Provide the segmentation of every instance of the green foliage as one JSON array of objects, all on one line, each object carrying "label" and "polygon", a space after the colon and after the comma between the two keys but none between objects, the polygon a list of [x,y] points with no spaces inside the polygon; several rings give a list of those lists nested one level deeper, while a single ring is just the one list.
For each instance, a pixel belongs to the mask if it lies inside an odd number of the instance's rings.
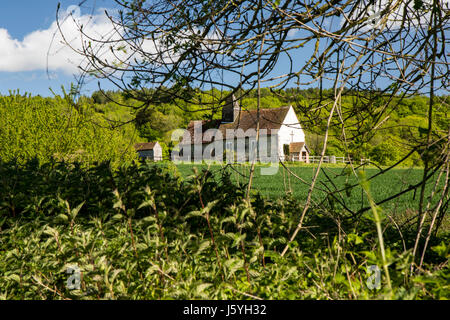
[{"label": "green foliage", "polygon": [[97,91],[93,93],[91,97],[92,98],[94,103],[101,104],[106,104],[111,99],[108,99],[108,93],[104,93],[100,91]]},{"label": "green foliage", "polygon": [[[128,160],[135,156],[131,147],[135,142],[154,141],[170,145],[172,130],[185,127],[191,120],[208,119],[220,119],[221,107],[217,102],[230,92],[213,89],[208,91],[195,90],[189,94],[195,94],[198,104],[189,104],[171,97],[170,89],[157,105],[145,105],[133,99],[131,94],[111,91],[93,93],[91,97],[81,97],[74,107],[64,99],[21,96],[15,93],[0,99],[0,148],[0,156],[7,160],[14,157],[28,159],[36,156],[40,159],[47,159],[52,155],[57,155],[61,158],[92,161],[111,159],[118,163],[122,160]],[[370,94],[362,92],[353,96],[349,93],[343,97],[340,108],[345,120],[346,137],[342,136],[342,125],[337,116],[332,121],[326,154],[338,156],[351,155],[356,162],[361,158],[369,158],[379,165],[390,165],[403,157],[411,150],[411,146],[422,143],[426,137],[428,98],[419,96],[401,99],[396,97],[387,105],[382,96],[369,100]],[[324,134],[330,106],[334,100],[332,91],[310,88],[305,90],[287,89],[272,93],[268,88],[261,88],[261,108],[274,108],[289,105],[293,106],[306,133],[306,141],[313,156],[322,152]],[[446,104],[435,103],[432,136],[436,140],[448,132],[450,120]],[[239,101],[244,111],[257,108],[257,90],[251,90]],[[419,166],[423,164],[424,156],[418,149],[400,166]],[[137,96],[156,93],[149,88],[133,93]],[[385,113],[390,115],[380,125],[380,119],[385,119]],[[134,123],[120,124],[135,119]],[[116,124],[115,131],[109,129]]]},{"label": "green foliage", "polygon": [[[416,96],[405,98],[395,97],[388,102],[382,95],[375,98],[371,92],[359,92],[353,94],[349,91],[342,98],[340,107],[342,115],[345,119],[345,138],[342,134],[342,124],[337,116],[332,119],[326,155],[344,156],[348,153],[357,161],[361,158],[370,158],[380,165],[389,165],[400,159],[410,151],[411,146],[424,141],[427,125],[428,97]],[[170,144],[170,134],[174,128],[185,128],[190,120],[211,119],[219,119],[221,115],[221,107],[217,102],[230,93],[226,91],[222,92],[214,89],[209,91],[196,91],[197,104],[188,104],[180,100],[162,99],[160,105],[152,105],[138,112],[136,126],[141,138],[147,141],[159,140]],[[324,134],[330,106],[334,101],[334,94],[332,90],[309,88],[305,90],[290,88],[273,93],[267,88],[261,88],[260,103],[262,108],[275,108],[292,104],[306,133],[306,142],[313,155],[319,155],[322,150]],[[447,104],[435,103],[433,123],[433,138],[442,137],[448,130],[450,123]],[[257,90],[250,90],[238,101],[244,110],[257,109]],[[137,108],[140,104],[129,96],[123,97],[120,93],[108,92],[111,99]],[[120,115],[126,119],[130,112],[126,107],[121,107],[105,101],[98,111],[109,113],[105,110],[122,110]],[[419,166],[423,164],[419,152],[415,152],[399,165],[403,166]],[[101,100],[97,96],[104,96],[96,92],[96,100]]]},{"label": "green foliage", "polygon": [[136,126],[139,132],[140,137],[144,138],[148,141],[159,141],[164,140],[166,134],[171,131],[180,127],[181,121],[180,117],[174,114],[169,114],[167,115],[160,111],[155,108],[145,110],[139,111],[136,116]]},{"label": "green foliage", "polygon": [[[298,222],[301,203],[290,196],[269,200],[256,193],[248,203],[245,196],[245,184],[233,184],[229,173],[214,174],[208,170],[196,171],[186,180],[181,179],[172,165],[129,165],[113,170],[107,163],[89,168],[61,163],[39,163],[35,161],[21,165],[13,162],[0,164],[0,205],[0,297],[4,299],[247,299],[252,296],[267,299],[383,299],[389,297],[385,277],[382,273],[380,290],[368,289],[369,265],[381,265],[381,259],[376,250],[377,238],[372,221],[362,219],[358,225],[342,223],[338,227],[326,209],[311,212],[305,220],[305,226],[315,226],[309,231],[300,233],[285,256],[279,255]],[[426,255],[425,264],[418,274],[409,277],[410,254],[397,249],[403,240],[392,225],[385,225],[386,256],[392,283],[394,299],[444,299],[450,297],[448,284],[449,268],[445,262],[448,258],[447,237],[433,238],[431,244],[437,255]],[[70,289],[67,285],[71,265],[81,269],[80,288]]]},{"label": "green foliage", "polygon": [[90,110],[88,105],[80,103],[74,106],[65,99],[58,96],[53,99],[27,96],[22,96],[16,93],[12,93],[8,96],[0,96],[0,157],[4,162],[13,159],[24,161],[36,158],[42,161],[48,161],[54,157],[68,161],[81,161],[88,163],[110,160],[116,165],[124,161],[129,161],[135,158],[135,153],[129,140],[125,139],[123,131],[110,129],[109,123],[102,117]]},{"label": "green foliage", "polygon": [[399,154],[398,148],[395,147],[392,143],[387,140],[374,147],[370,152],[369,155],[371,160],[379,164],[389,165],[393,164],[400,159]]}]

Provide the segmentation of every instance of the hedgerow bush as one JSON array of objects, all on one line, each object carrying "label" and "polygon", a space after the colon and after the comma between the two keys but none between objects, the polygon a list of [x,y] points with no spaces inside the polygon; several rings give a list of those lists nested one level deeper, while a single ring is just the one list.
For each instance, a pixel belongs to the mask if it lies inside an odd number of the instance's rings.
[{"label": "hedgerow bush", "polygon": [[[53,157],[67,161],[78,161],[84,164],[112,159],[114,165],[138,158],[132,144],[138,142],[133,136],[134,127],[129,124],[121,126],[117,129],[113,130],[114,119],[107,121],[103,114],[95,112],[94,108],[81,100],[78,104],[73,104],[69,96],[62,97],[46,98],[38,96],[33,97],[29,94],[21,95],[17,92],[11,92],[8,96],[0,96],[0,159],[4,161],[15,160],[24,163],[34,158],[38,158],[41,162],[48,161]],[[120,120],[127,121],[128,119],[124,117]]]},{"label": "hedgerow bush", "polygon": [[[303,299],[449,299],[448,233],[442,233],[431,241],[433,249],[426,257],[425,263],[418,272],[410,274],[411,252],[403,249],[406,233],[401,238],[394,227],[385,222],[387,257],[392,285],[392,292],[386,285],[386,276],[381,272],[380,289],[369,289],[367,282],[371,280],[368,270],[373,264],[382,267],[375,227],[369,215],[363,215],[357,223],[341,220],[339,214],[323,207],[309,211],[303,228],[284,256],[280,254],[297,225],[302,204],[290,195],[270,201],[256,192],[247,201],[245,185],[233,183],[226,170],[215,174],[206,169],[182,180],[174,165],[129,164],[113,170],[107,162],[87,168],[76,163],[52,162],[41,164],[35,160],[22,164],[14,162],[0,163],[0,298],[7,299]],[[70,286],[74,268],[80,271],[80,287]]]}]

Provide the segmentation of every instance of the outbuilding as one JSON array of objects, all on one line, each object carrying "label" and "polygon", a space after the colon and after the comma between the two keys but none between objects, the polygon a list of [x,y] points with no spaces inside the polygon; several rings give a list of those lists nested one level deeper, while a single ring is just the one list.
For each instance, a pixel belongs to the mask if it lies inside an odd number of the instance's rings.
[{"label": "outbuilding", "polygon": [[309,163],[309,150],[306,145],[305,142],[291,142],[289,145],[289,156],[291,161],[301,161],[307,163]]},{"label": "outbuilding", "polygon": [[140,160],[141,159],[146,159],[154,161],[161,161],[162,159],[162,149],[161,145],[157,142],[148,142],[144,143],[138,143],[134,145],[135,150],[139,153]]}]

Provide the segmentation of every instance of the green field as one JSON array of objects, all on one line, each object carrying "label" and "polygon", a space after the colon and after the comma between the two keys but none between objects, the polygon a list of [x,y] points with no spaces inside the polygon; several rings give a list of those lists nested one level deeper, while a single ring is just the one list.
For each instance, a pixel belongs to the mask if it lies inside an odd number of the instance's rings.
[{"label": "green field", "polygon": [[[293,173],[304,180],[304,183],[286,171],[281,165],[275,175],[261,175],[261,165],[256,166],[252,188],[268,198],[275,199],[282,197],[291,190],[293,197],[302,201],[306,200],[309,187],[305,182],[310,183],[317,166],[313,165],[292,165],[287,168]],[[379,175],[371,180],[370,187],[372,197],[378,202],[383,200],[406,189],[411,185],[417,184],[422,178],[423,170],[418,168],[405,169],[394,169]],[[324,165],[322,169],[312,198],[315,203],[320,203],[326,196],[326,190],[342,189],[347,185],[358,184],[358,177],[350,171],[348,167],[333,165]],[[409,191],[395,199],[381,204],[381,207],[392,213],[403,213],[408,210],[416,211],[419,203],[419,192]],[[361,186],[357,186],[347,193],[343,191],[335,194],[352,212],[368,206],[367,198],[363,193]],[[228,166],[226,170],[230,172],[233,180],[240,183],[247,183],[250,170],[250,164],[233,165],[233,170]],[[208,164],[176,164],[180,174],[185,178],[192,174],[194,166],[199,170],[208,168]],[[380,172],[380,168],[370,167],[365,169],[366,177],[370,178]],[[223,170],[224,166],[213,163],[208,169],[218,174]],[[431,178],[431,182],[427,184],[426,195],[430,195],[434,182]],[[336,207],[339,208],[339,204],[335,203]]]}]

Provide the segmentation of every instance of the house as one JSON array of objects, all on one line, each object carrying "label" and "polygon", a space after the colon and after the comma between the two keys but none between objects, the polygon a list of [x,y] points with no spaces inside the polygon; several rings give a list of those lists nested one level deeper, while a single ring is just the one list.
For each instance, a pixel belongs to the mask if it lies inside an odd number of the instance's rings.
[{"label": "house", "polygon": [[144,143],[138,143],[134,145],[135,150],[138,152],[140,160],[141,159],[146,159],[155,161],[159,161],[162,160],[162,149],[161,145],[157,142],[148,142]]},{"label": "house", "polygon": [[[191,121],[183,135],[180,143],[178,153],[174,158],[186,161],[200,161],[205,160],[246,162],[255,159],[262,162],[274,162],[290,160],[309,162],[309,151],[305,143],[305,134],[292,106],[287,106],[278,108],[260,109],[259,116],[259,143],[257,144],[257,122],[258,117],[257,110],[245,110],[239,106],[238,102],[232,94],[222,109],[222,119]],[[290,153],[295,157],[289,157]]]}]

